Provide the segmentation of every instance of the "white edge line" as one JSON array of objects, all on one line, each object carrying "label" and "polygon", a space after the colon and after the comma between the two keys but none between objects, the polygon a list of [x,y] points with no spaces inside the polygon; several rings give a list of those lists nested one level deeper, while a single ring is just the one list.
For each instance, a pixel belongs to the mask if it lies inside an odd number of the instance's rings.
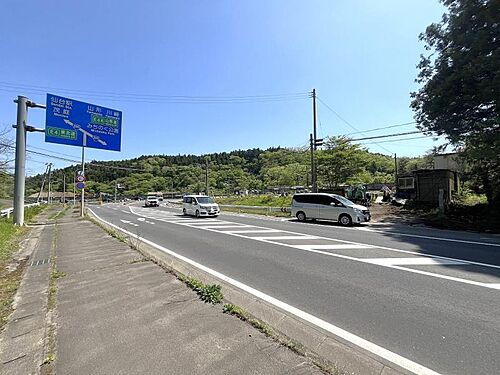
[{"label": "white edge line", "polygon": [[325,330],[349,342],[407,370],[419,375],[441,375],[434,371],[362,338],[306,312],[292,306],[223,274],[205,266],[175,252],[155,243],[130,232],[101,218],[93,210],[89,208],[96,218],[103,222],[136,238],[158,249],[206,272],[232,285],[300,318]]},{"label": "white edge line", "polygon": [[[269,239],[265,239],[259,236],[255,237],[250,237],[229,231],[219,231],[215,229],[204,228],[187,224],[179,224],[179,225],[211,231],[217,233],[221,233],[241,238],[254,240],[266,243],[288,247],[299,250],[348,260],[395,269],[402,271],[410,272],[442,279],[450,281],[458,282],[490,289],[499,289],[497,285],[493,283],[486,283],[435,273],[393,265],[376,263],[376,262],[369,258],[360,258],[313,249],[308,249],[302,248],[298,245],[288,244]],[[464,265],[475,264],[474,262],[464,261],[458,259],[429,255],[425,255],[418,253],[403,250],[392,249],[396,251],[414,254],[432,258],[455,261]],[[316,239],[324,239],[356,245],[364,245],[359,243],[348,241],[332,239],[318,236]],[[365,245],[369,247],[393,250],[389,248],[386,248],[373,245]],[[292,232],[284,230],[283,232],[296,234],[300,234],[302,233]],[[499,268],[499,267],[491,265],[490,267]],[[139,215],[138,214],[131,211],[135,215]]]}]

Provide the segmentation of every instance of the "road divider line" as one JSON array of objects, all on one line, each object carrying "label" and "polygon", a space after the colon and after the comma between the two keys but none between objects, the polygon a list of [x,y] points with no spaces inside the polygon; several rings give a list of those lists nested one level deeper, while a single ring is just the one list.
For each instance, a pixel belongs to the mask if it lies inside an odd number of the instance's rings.
[{"label": "road divider line", "polygon": [[318,250],[327,250],[348,249],[361,249],[376,248],[376,246],[347,244],[321,245],[322,244],[318,245],[293,245],[296,247],[305,250],[315,249]]},{"label": "road divider line", "polygon": [[376,344],[308,313],[262,292],[199,263],[140,236],[124,229],[101,218],[91,208],[90,210],[96,218],[108,225],[142,241],[147,244],[155,248],[187,263],[254,296],[299,318],[325,330],[326,331],[351,343],[413,373],[419,375],[440,375],[439,373]]},{"label": "road divider line", "polygon": [[304,235],[300,236],[290,236],[284,235],[286,236],[265,236],[251,237],[247,237],[245,238],[250,238],[258,240],[313,240],[318,239],[317,237],[313,236]]},{"label": "road divider line", "polygon": [[[413,251],[398,249],[382,246],[378,246],[345,240],[336,239],[322,236],[316,236],[315,235],[316,239],[320,239],[347,244],[358,245],[363,245],[396,252],[401,253],[415,255],[421,257],[427,257],[436,259],[440,259],[461,262],[465,264],[474,265],[498,269],[500,269],[500,266],[479,262],[448,257],[430,254],[421,253]],[[290,231],[286,230],[277,230],[282,233],[287,233],[293,235],[309,235],[303,233]],[[238,234],[230,231],[222,232],[227,234],[232,235],[238,236]],[[142,216],[133,210],[132,207],[129,207],[130,211],[135,215]],[[258,225],[251,225],[256,228],[269,229],[271,228],[256,226]],[[239,237],[246,238],[255,239],[255,237],[248,237],[239,235]],[[279,243],[275,243],[281,245],[288,246],[290,245]],[[359,258],[352,258],[355,260],[359,260]],[[209,230],[215,231],[217,230],[210,229]],[[295,247],[292,244],[291,247]]]},{"label": "road divider line", "polygon": [[454,261],[438,259],[419,257],[415,257],[413,258],[369,258],[364,261],[375,264],[391,266],[396,265],[467,265],[466,263],[458,261]]}]

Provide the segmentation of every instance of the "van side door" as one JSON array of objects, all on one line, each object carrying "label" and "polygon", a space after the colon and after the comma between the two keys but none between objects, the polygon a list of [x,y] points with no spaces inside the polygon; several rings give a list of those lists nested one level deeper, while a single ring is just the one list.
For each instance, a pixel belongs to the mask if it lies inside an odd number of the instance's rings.
[{"label": "van side door", "polygon": [[337,221],[340,214],[343,212],[344,208],[343,204],[335,198],[328,196],[324,196],[324,198],[320,210],[321,218],[323,219]]},{"label": "van side door", "polygon": [[319,200],[319,196],[315,194],[304,194],[304,195],[297,196],[301,198],[297,202],[297,211],[303,211],[308,219],[315,219],[319,218],[319,205],[320,201]]}]

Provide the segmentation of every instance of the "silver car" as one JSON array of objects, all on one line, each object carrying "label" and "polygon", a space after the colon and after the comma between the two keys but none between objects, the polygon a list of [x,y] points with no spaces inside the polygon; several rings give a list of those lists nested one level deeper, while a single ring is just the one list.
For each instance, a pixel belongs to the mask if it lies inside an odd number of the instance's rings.
[{"label": "silver car", "polygon": [[302,194],[294,194],[292,202],[291,213],[300,221],[305,221],[309,219],[316,219],[338,221],[341,225],[348,226],[357,223],[369,222],[371,218],[370,213],[367,207],[355,204],[346,198],[335,194],[317,193],[306,193]]}]

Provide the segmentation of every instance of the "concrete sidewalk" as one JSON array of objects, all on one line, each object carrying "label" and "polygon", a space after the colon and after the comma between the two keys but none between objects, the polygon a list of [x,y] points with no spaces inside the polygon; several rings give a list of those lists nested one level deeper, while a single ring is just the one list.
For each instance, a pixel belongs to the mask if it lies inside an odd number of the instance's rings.
[{"label": "concrete sidewalk", "polygon": [[298,374],[318,374],[322,373],[309,360],[284,347],[235,317],[222,313],[222,305],[213,305],[202,302],[195,293],[173,275],[147,260],[127,245],[110,236],[94,224],[85,220],[80,220],[73,214],[68,214],[54,232],[56,239],[55,249],[57,270],[66,274],[57,280],[56,329],[56,344],[55,361],[51,365],[57,374]]}]

